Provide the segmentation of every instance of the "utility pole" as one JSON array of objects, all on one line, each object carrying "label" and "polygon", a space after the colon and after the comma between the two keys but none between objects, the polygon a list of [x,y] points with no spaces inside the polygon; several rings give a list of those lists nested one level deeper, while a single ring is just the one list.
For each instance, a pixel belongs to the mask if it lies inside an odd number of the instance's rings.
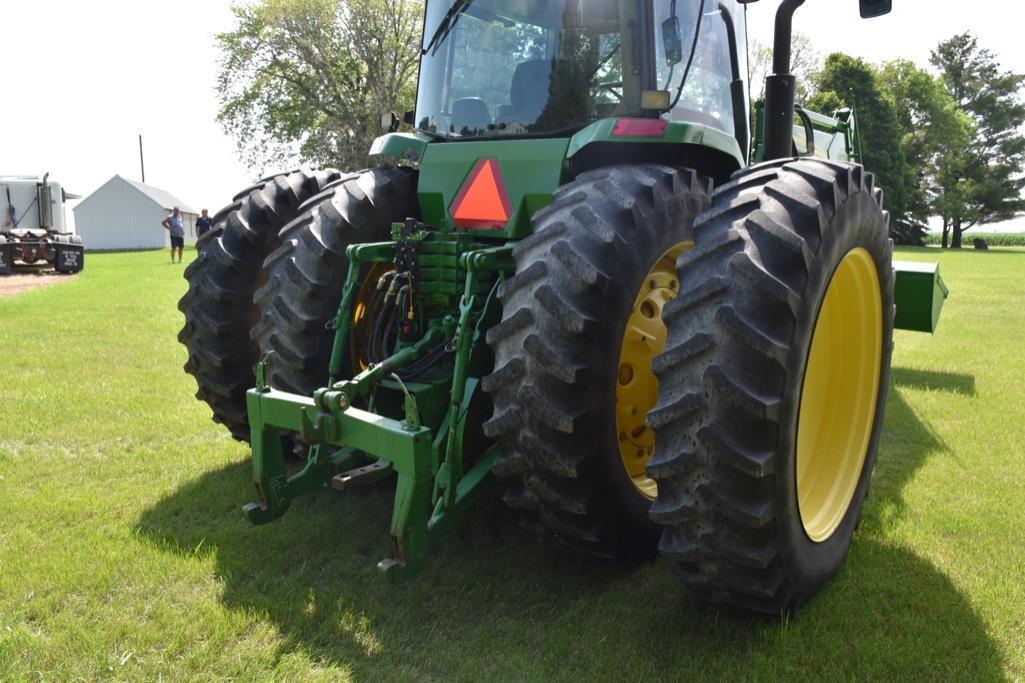
[{"label": "utility pole", "polygon": [[142,182],[145,183],[146,178],[145,175],[145,170],[143,150],[143,139],[141,134],[139,134],[139,151],[140,155],[141,177]]}]

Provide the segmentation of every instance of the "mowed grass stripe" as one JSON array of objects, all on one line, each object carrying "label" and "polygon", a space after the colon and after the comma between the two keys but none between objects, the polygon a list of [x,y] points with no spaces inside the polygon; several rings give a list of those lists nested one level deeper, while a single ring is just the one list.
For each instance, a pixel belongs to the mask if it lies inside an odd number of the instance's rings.
[{"label": "mowed grass stripe", "polygon": [[373,565],[388,552],[389,486],[345,497],[328,492],[300,500],[280,523],[259,529],[245,525],[239,507],[253,497],[246,447],[231,440],[194,398],[194,382],[181,371],[185,350],[174,340],[182,321],[175,305],[186,285],[165,252],[90,256],[78,280],[0,300],[0,626],[0,680],[182,679],[383,680],[540,680],[725,678],[928,678],[989,680],[1025,677],[1025,483],[1025,427],[1021,398],[1025,374],[1025,250],[951,253],[899,249],[901,259],[938,260],[953,293],[936,336],[898,332],[887,421],[873,488],[848,560],[834,582],[803,611],[785,622],[758,620],[708,609],[683,595],[662,561],[631,570],[582,560],[524,534],[494,500],[445,543],[416,582],[393,588],[378,577]]}]

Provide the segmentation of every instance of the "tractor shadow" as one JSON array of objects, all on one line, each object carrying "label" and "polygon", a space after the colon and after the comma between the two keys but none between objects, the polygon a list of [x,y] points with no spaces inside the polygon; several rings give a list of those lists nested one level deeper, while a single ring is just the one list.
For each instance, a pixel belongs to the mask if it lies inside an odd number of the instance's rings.
[{"label": "tractor shadow", "polygon": [[[172,554],[213,556],[223,605],[253,622],[269,621],[280,633],[278,658],[301,651],[321,663],[345,668],[355,679],[534,680],[675,680],[700,677],[950,679],[992,680],[1002,677],[1002,657],[979,616],[953,583],[929,562],[886,538],[879,528],[903,510],[902,488],[929,458],[946,452],[947,448],[894,387],[871,496],[847,563],[825,590],[790,619],[757,619],[708,608],[683,594],[662,559],[631,569],[583,560],[520,531],[495,496],[438,548],[425,571],[410,583],[392,587],[376,574],[375,563],[386,554],[392,491],[387,486],[342,496],[327,492],[298,501],[282,521],[261,528],[247,526],[237,506],[252,498],[248,461],[204,474],[146,511],[137,523],[141,537]],[[896,370],[896,387],[939,381],[959,392],[969,383]]]},{"label": "tractor shadow", "polygon": [[971,397],[976,395],[975,378],[971,375],[918,369],[894,367],[891,371],[891,380],[894,386],[925,390],[946,391]]},{"label": "tractor shadow", "polygon": [[903,492],[905,486],[931,457],[954,457],[955,455],[924,417],[918,414],[901,393],[903,389],[946,392],[970,399],[976,396],[975,376],[948,372],[892,367],[890,377],[891,384],[887,402],[885,422],[868,500],[863,508],[862,529],[871,533],[882,533],[882,527],[904,515],[905,506]]}]

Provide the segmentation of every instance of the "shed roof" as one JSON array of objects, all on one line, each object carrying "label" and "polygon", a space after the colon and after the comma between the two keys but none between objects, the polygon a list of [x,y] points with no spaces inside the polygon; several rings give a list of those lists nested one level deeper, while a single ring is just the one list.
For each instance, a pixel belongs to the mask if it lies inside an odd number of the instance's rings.
[{"label": "shed roof", "polygon": [[172,210],[176,205],[183,213],[198,214],[198,212],[168,192],[157,187],[122,177],[123,180],[143,193],[162,207],[167,210]]},{"label": "shed roof", "polygon": [[94,197],[100,195],[102,190],[119,180],[127,184],[164,209],[170,211],[177,205],[183,213],[197,215],[197,211],[193,209],[170,193],[157,187],[128,179],[116,174],[100,187],[89,195],[73,209],[77,214],[78,210],[91,203]]}]

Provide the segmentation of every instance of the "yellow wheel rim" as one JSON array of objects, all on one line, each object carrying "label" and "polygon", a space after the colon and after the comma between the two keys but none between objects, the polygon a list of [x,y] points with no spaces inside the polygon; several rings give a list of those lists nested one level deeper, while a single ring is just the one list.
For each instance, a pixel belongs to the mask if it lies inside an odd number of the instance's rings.
[{"label": "yellow wheel rim", "polygon": [[351,366],[356,373],[366,370],[369,366],[368,361],[360,356],[356,342],[357,336],[361,334],[370,334],[366,327],[374,321],[365,320],[371,299],[376,290],[377,283],[384,274],[395,269],[391,264],[378,263],[373,265],[362,283],[355,302],[349,343]]},{"label": "yellow wheel rim", "polygon": [[645,424],[645,414],[656,405],[658,390],[658,381],[651,369],[652,359],[665,350],[667,330],[661,318],[664,305],[677,296],[679,285],[675,264],[677,257],[692,246],[692,242],[682,242],[664,253],[650,270],[637,295],[625,330],[618,367],[616,390],[616,406],[617,428],[622,463],[636,490],[647,499],[654,500],[657,493],[657,483],[646,475],[645,467],[654,452],[655,433]]},{"label": "yellow wheel rim", "polygon": [[858,247],[846,255],[833,275],[816,322],[802,388],[798,426],[796,474],[798,504],[805,532],[813,541],[823,542],[832,536],[847,513],[862,473],[873,427],[879,388],[883,322],[880,284],[874,262],[866,250]]}]

